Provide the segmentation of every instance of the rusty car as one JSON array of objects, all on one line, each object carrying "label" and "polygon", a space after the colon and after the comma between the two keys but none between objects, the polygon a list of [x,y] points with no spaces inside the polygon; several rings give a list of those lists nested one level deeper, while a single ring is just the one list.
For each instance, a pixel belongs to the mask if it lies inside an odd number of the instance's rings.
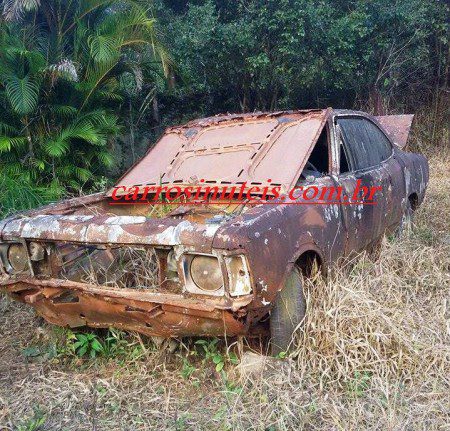
[{"label": "rusty car", "polygon": [[[422,155],[407,151],[406,144],[413,115],[390,115],[375,117],[362,112],[328,108],[264,113],[226,114],[192,121],[182,126],[168,128],[156,144],[118,180],[116,187],[104,192],[74,198],[10,216],[0,222],[0,288],[15,299],[28,304],[50,323],[70,327],[114,327],[160,337],[207,336],[270,336],[273,354],[287,349],[293,332],[305,316],[304,280],[318,267],[324,274],[342,258],[372,247],[386,234],[404,226],[423,200],[428,180],[428,162]],[[169,208],[149,202],[125,202],[127,195],[120,196],[120,186],[133,187],[138,198],[145,186],[157,185],[186,187],[198,184],[200,179],[209,186],[279,186],[283,195],[298,184],[339,185],[344,191],[344,200],[351,194],[357,181],[366,186],[380,186],[375,205],[290,205],[279,196],[266,206],[262,201],[190,205],[179,204]],[[123,201],[128,205],[113,205],[113,193]],[[259,195],[256,187],[251,195]]]}]

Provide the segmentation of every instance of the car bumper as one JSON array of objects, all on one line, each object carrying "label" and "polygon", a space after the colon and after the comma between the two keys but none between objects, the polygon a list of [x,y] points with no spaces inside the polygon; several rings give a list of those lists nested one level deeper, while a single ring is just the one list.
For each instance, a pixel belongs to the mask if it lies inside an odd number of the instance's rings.
[{"label": "car bumper", "polygon": [[177,294],[160,293],[126,289],[113,289],[100,286],[58,279],[38,279],[29,277],[25,278],[3,280],[0,284],[0,289],[9,294],[15,299],[33,306],[39,315],[49,322],[60,326],[77,327],[83,326],[98,327],[114,327],[139,332],[146,335],[166,337],[177,336],[233,336],[247,334],[248,328],[246,321],[246,306],[253,300],[253,296],[249,295],[235,299],[221,298],[190,298]]}]

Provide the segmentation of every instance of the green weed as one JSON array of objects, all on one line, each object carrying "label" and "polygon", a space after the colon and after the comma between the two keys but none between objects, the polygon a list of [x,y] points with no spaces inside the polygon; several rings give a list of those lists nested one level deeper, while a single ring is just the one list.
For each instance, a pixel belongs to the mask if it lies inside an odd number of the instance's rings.
[{"label": "green weed", "polygon": [[31,418],[27,419],[20,423],[17,427],[17,431],[39,431],[46,421],[46,414],[39,408],[35,408],[34,411],[33,415]]}]

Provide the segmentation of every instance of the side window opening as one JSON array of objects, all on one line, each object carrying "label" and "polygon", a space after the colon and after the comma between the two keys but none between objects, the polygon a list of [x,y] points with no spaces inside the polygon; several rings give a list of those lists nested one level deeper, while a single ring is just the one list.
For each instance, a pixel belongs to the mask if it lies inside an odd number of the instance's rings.
[{"label": "side window opening", "polygon": [[[347,172],[349,168],[356,170],[374,167],[378,165],[392,154],[392,148],[389,141],[380,129],[370,121],[365,118],[359,117],[344,117],[338,119],[337,123],[341,131],[341,137],[345,147],[345,151],[341,151],[341,160],[344,152],[347,160]],[[341,161],[341,173],[346,171],[342,161]]]},{"label": "side window opening", "polygon": [[388,139],[380,129],[376,125],[371,122],[366,120],[365,123],[366,131],[369,137],[370,141],[372,147],[377,150],[379,159],[381,161],[383,161],[390,157],[392,153],[392,148],[391,144]]},{"label": "side window opening", "polygon": [[328,136],[327,129],[328,128],[324,127],[302,172],[299,182],[300,182],[311,176],[318,178],[329,174],[329,153]]}]

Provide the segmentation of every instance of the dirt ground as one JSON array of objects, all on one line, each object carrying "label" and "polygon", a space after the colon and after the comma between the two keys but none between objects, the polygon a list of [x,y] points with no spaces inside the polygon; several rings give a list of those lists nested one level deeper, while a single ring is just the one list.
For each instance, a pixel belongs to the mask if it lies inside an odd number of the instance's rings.
[{"label": "dirt ground", "polygon": [[[242,430],[359,430],[363,429],[402,430],[450,430],[450,160],[431,159],[431,180],[426,201],[417,213],[414,232],[402,240],[385,239],[379,256],[363,256],[327,282],[319,281],[313,286],[307,286],[308,319],[297,336],[295,356],[275,361],[272,366],[252,373],[244,372],[226,352],[237,349],[224,343],[185,341],[171,349],[159,349],[149,340],[137,335],[103,331],[94,333],[107,349],[96,359],[78,358],[69,347],[74,343],[69,333],[46,324],[29,309],[2,296],[0,300],[0,430],[7,430]],[[224,364],[224,371],[217,371],[219,362]]]}]

